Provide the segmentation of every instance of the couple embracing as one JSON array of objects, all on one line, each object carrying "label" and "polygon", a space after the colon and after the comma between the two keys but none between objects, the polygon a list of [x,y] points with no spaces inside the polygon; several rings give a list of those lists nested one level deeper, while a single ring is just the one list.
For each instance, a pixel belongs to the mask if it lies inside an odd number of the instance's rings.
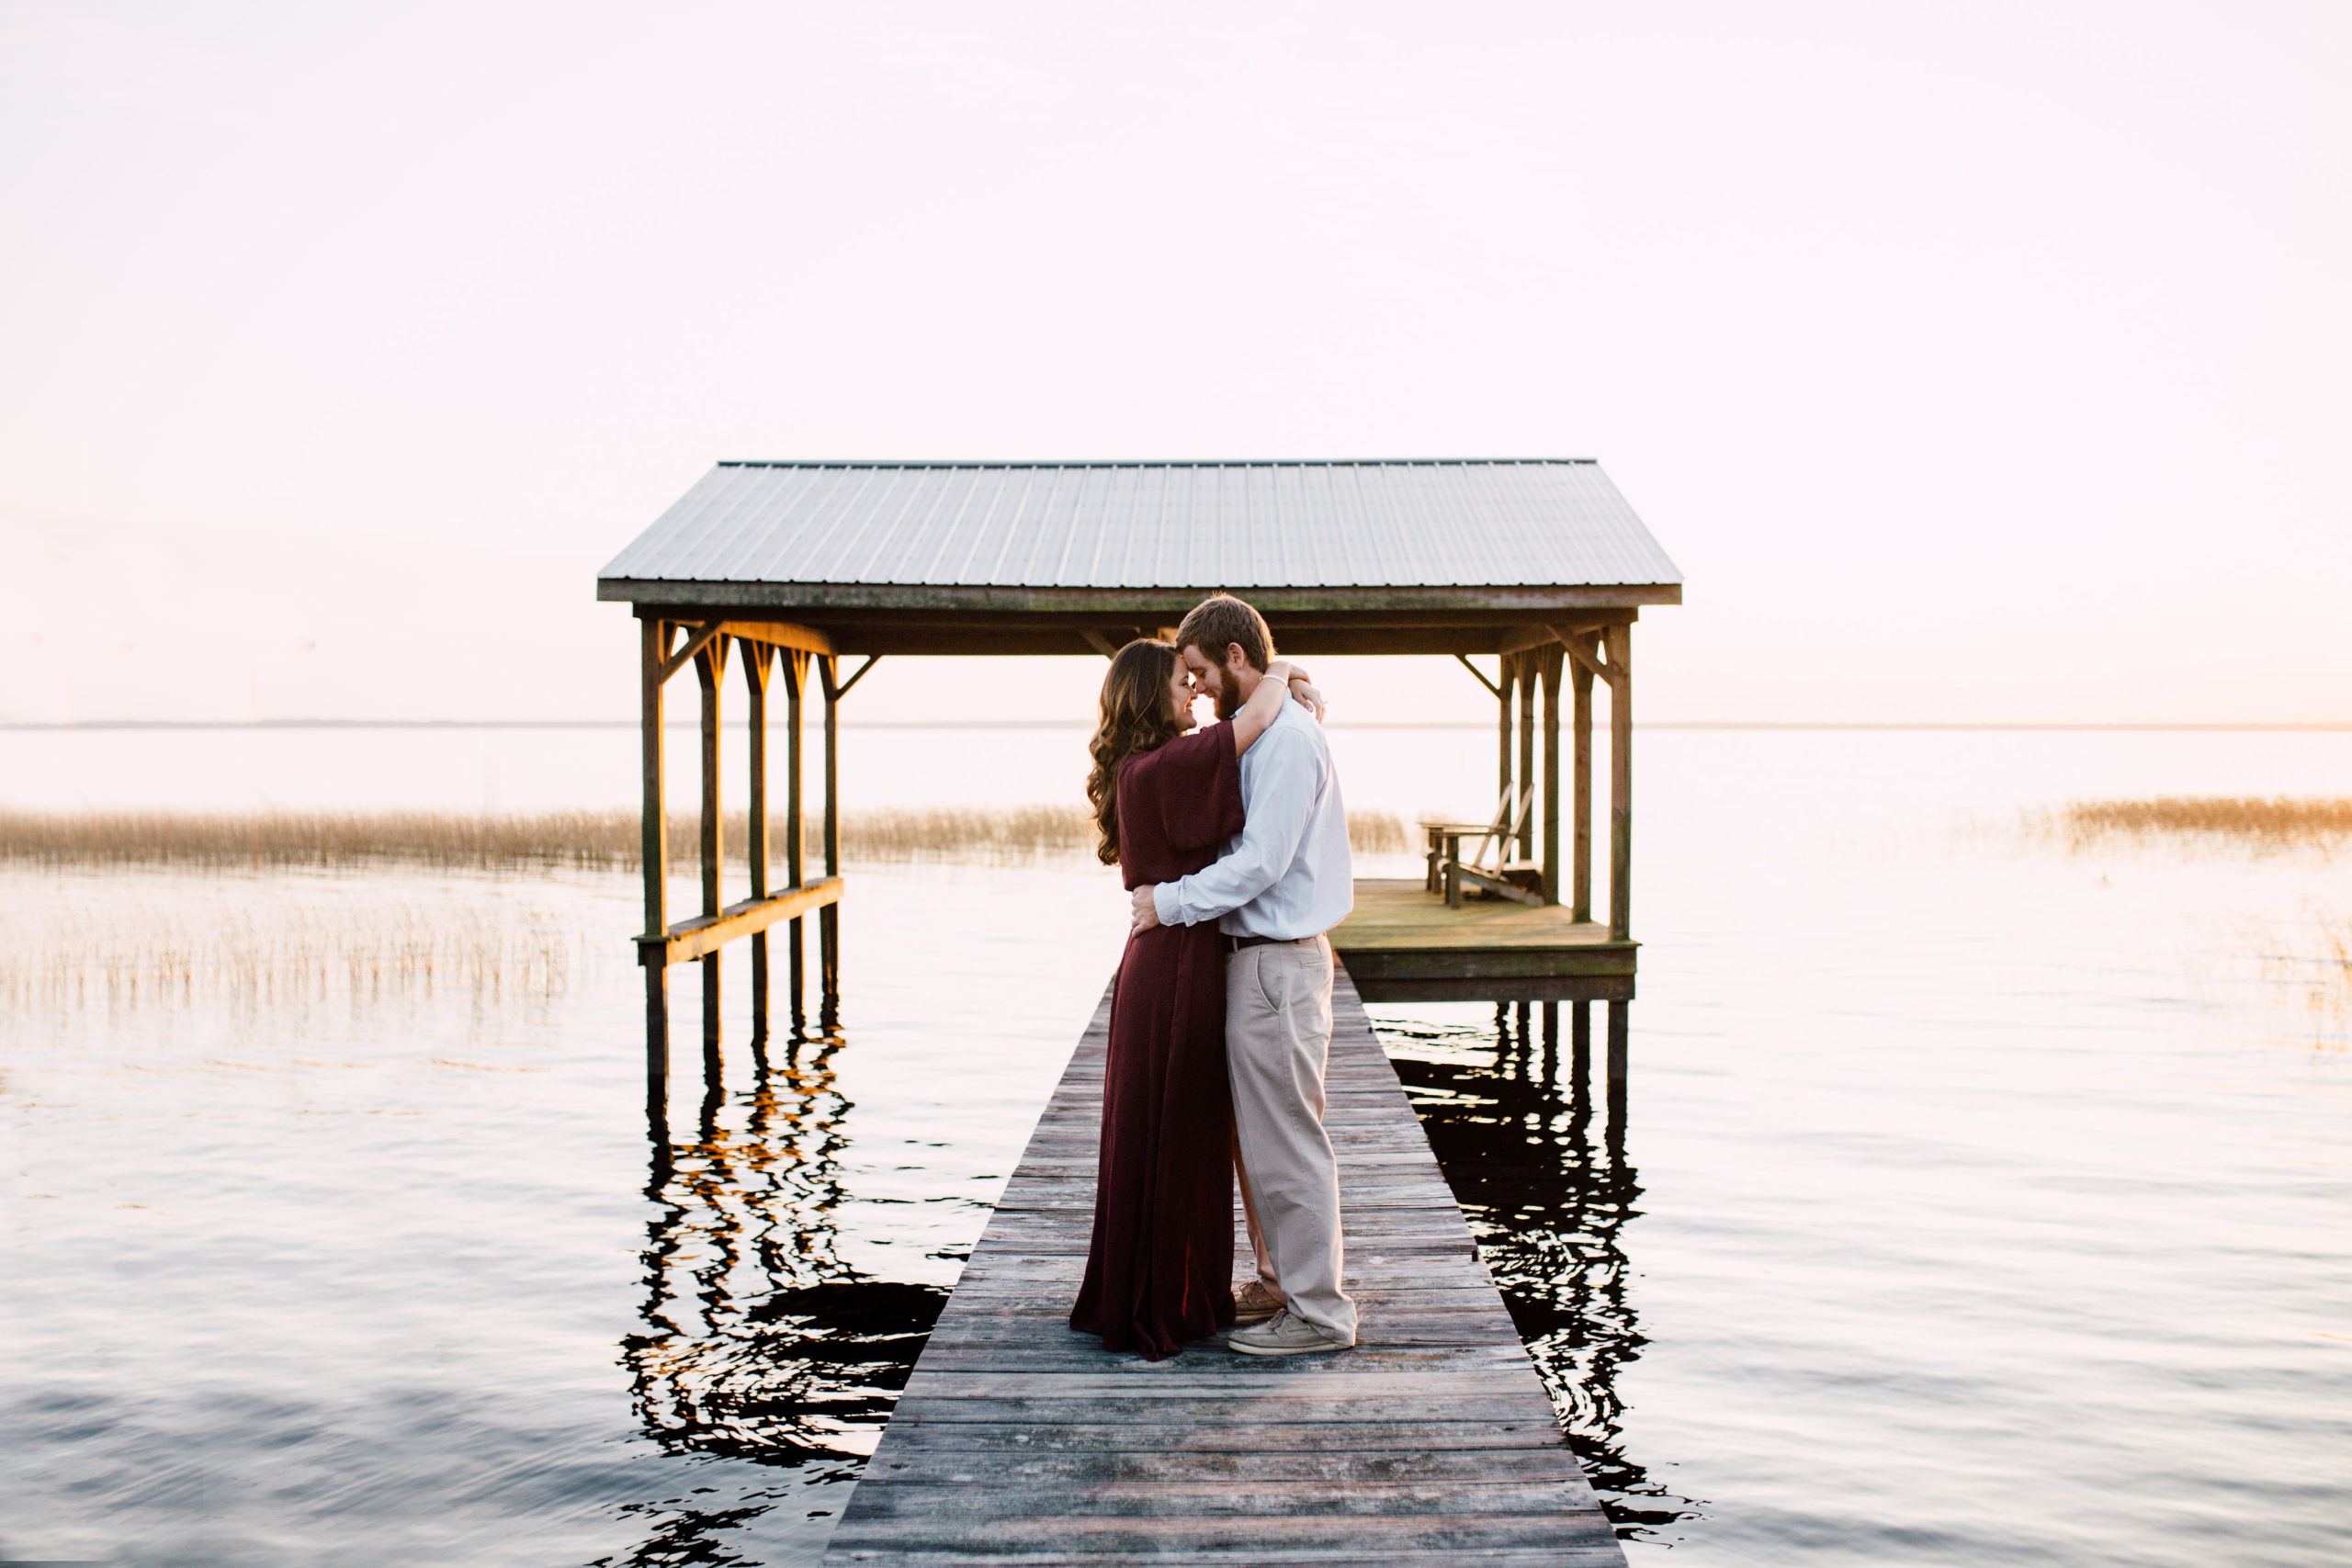
[{"label": "couple embracing", "polygon": [[[1318,720],[1322,697],[1295,665],[1275,660],[1264,620],[1245,602],[1219,593],[1190,612],[1170,643],[1139,638],[1117,651],[1103,685],[1088,790],[1101,832],[1100,859],[1122,866],[1134,916],[1112,1003],[1091,1247],[1070,1326],[1155,1361],[1227,1326],[1231,1349],[1259,1356],[1343,1350],[1356,1342],[1356,1303],[1344,1293],[1336,1158],[1323,1125],[1333,964],[1326,933],[1351,911],[1352,883],[1344,805]],[[1254,1275],[1234,1291],[1232,1195],[1238,1175],[1255,1260]],[[1212,697],[1218,723],[1195,730],[1194,702]]]}]

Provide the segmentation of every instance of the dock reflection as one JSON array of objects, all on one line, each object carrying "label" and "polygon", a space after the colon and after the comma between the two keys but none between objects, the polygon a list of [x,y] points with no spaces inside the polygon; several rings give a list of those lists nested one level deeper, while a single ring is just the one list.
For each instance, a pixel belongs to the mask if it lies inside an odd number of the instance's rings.
[{"label": "dock reflection", "polygon": [[832,1066],[845,1041],[829,1018],[819,1032],[800,1029],[752,1046],[748,1085],[729,1093],[715,1054],[705,1057],[705,1088],[692,1137],[676,1140],[662,1117],[653,1123],[640,1328],[621,1342],[638,1419],[647,1438],[679,1457],[733,1460],[799,1472],[775,1488],[723,1488],[707,1508],[677,1498],[632,1509],[660,1527],[633,1554],[611,1561],[633,1564],[740,1561],[720,1542],[767,1508],[826,1485],[852,1483],[876,1442],[947,1294],[936,1286],[872,1278],[842,1259],[836,1224],[848,1201],[843,1171],[852,1102],[841,1092]]},{"label": "dock reflection", "polygon": [[1622,1240],[1643,1190],[1625,1151],[1623,1103],[1595,1105],[1589,1029],[1572,1029],[1564,1045],[1557,1006],[1537,1009],[1498,1006],[1489,1024],[1439,1023],[1374,1012],[1375,1024],[1513,1320],[1551,1394],[1572,1448],[1622,1538],[1645,1537],[1698,1514],[1698,1506],[1657,1483],[1625,1449],[1616,1377],[1645,1344],[1627,1288],[1631,1271]]}]

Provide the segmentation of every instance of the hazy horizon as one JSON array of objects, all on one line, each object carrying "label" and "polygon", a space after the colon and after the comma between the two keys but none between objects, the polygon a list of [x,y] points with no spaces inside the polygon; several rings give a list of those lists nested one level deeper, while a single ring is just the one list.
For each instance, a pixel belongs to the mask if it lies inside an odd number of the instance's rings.
[{"label": "hazy horizon", "polygon": [[[1685,573],[1688,604],[1645,613],[1635,637],[1638,711],[1647,722],[2267,723],[2352,721],[2352,472],[2335,457],[2351,413],[2352,12],[2322,3],[1950,7],[1493,6],[1440,17],[1397,6],[1213,6],[1147,18],[1070,6],[880,5],[843,13],[723,6],[673,16],[544,4],[349,13],[262,0],[186,8],[130,0],[19,0],[0,11],[0,192],[19,217],[0,284],[0,720],[630,717],[637,646],[626,608],[594,602],[596,570],[719,457],[1597,457]],[[1086,714],[1100,661],[888,661],[850,702],[861,720]],[[1450,662],[1325,660],[1317,669],[1341,716],[1469,720],[1491,700]]]}]

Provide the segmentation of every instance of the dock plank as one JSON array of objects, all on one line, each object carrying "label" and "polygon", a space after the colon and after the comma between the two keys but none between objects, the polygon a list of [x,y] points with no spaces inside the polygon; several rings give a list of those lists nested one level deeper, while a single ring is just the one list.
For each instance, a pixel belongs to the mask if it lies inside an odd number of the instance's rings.
[{"label": "dock plank", "polygon": [[1086,1031],[997,1210],[937,1324],[833,1537],[828,1563],[1090,1565],[1136,1561],[1327,1563],[1624,1564],[1611,1530],[1566,1445],[1551,1406],[1344,969],[1336,976],[1329,1124],[1340,1153],[1348,1284],[1363,1314],[1360,1347],[1334,1356],[1274,1359],[1239,1356],[1209,1339],[1160,1364],[1107,1351],[1065,1321],[1083,1266],[1091,1215],[1109,996]]}]

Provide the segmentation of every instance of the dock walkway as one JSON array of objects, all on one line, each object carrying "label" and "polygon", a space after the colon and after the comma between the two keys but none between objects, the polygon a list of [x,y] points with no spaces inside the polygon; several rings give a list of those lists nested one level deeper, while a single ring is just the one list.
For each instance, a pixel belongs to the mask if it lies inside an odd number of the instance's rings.
[{"label": "dock walkway", "polygon": [[1350,1290],[1363,1307],[1362,1344],[1337,1356],[1246,1358],[1208,1341],[1160,1364],[1106,1351],[1066,1325],[1089,1241],[1108,1004],[1106,994],[939,1321],[832,1540],[827,1562],[976,1565],[1182,1562],[1612,1565],[1625,1559],[1566,1447],[1551,1406],[1345,970],[1337,976],[1327,1122],[1340,1154]]}]

